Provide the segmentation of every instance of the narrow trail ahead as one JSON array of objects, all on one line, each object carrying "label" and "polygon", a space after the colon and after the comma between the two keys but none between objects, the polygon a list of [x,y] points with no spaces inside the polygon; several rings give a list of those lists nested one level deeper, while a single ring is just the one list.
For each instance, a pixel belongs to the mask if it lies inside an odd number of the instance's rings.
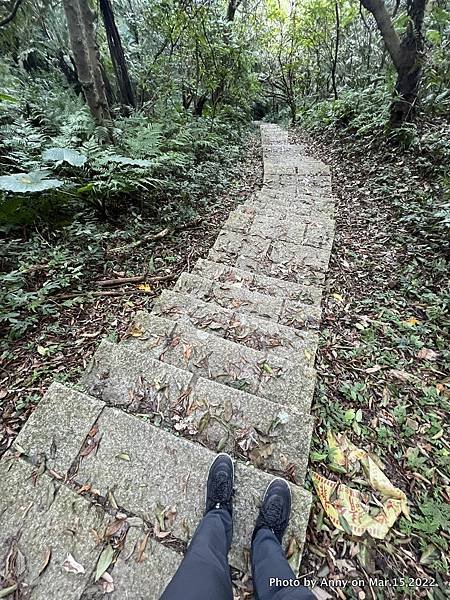
[{"label": "narrow trail ahead", "polygon": [[[261,125],[264,162],[264,186],[256,196],[232,212],[205,261],[200,259],[191,273],[183,273],[173,291],[163,291],[150,313],[138,313],[122,343],[102,342],[92,364],[75,389],[54,383],[17,438],[15,449],[0,461],[0,566],[16,551],[19,588],[28,599],[85,600],[100,596],[105,580],[93,583],[97,565],[108,566],[115,590],[106,596],[113,599],[156,600],[180,563],[184,543],[189,541],[203,512],[205,476],[216,451],[228,451],[236,457],[235,534],[229,563],[241,571],[247,571],[251,532],[263,491],[275,473],[289,479],[293,497],[293,514],[285,542],[300,555],[310,510],[310,494],[303,487],[313,422],[309,412],[315,385],[315,359],[322,287],[331,251],[334,228],[330,170],[322,163],[305,156],[301,146],[288,144],[287,132],[274,125]],[[67,555],[72,555],[81,567],[68,568]]]}]

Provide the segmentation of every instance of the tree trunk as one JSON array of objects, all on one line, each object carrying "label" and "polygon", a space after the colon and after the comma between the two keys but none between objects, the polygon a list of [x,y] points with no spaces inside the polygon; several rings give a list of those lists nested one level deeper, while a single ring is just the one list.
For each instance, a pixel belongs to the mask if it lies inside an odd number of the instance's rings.
[{"label": "tree trunk", "polygon": [[70,45],[73,55],[78,77],[88,106],[93,117],[97,124],[102,125],[110,117],[101,70],[98,47],[96,43],[94,23],[94,16],[86,0],[63,0],[64,9],[68,27]]},{"label": "tree trunk", "polygon": [[407,11],[409,22],[405,33],[401,40],[395,29],[390,15],[383,0],[361,0],[361,4],[374,16],[397,73],[397,79],[395,89],[395,96],[392,102],[390,112],[390,122],[392,127],[398,127],[404,122],[413,119],[415,115],[417,99],[422,75],[424,54],[423,28],[425,9],[428,0],[407,0]]},{"label": "tree trunk", "polygon": [[423,70],[424,52],[424,40],[422,32],[426,2],[428,0],[409,0],[408,9],[409,22],[401,43],[401,56],[400,63],[397,67],[398,76],[395,88],[396,97],[393,101],[390,109],[391,123],[396,128],[404,122],[414,118],[416,111],[416,104]]},{"label": "tree trunk", "polygon": [[338,100],[338,95],[336,79],[336,73],[337,69],[338,57],[340,38],[340,16],[339,9],[338,0],[335,0],[335,36],[335,44],[331,75],[332,77],[332,83],[335,100]]},{"label": "tree trunk", "polygon": [[110,0],[100,0],[100,8],[102,15],[108,42],[112,62],[120,90],[121,100],[124,105],[135,107],[136,104],[133,89],[131,83],[119,32],[116,25],[112,6]]}]

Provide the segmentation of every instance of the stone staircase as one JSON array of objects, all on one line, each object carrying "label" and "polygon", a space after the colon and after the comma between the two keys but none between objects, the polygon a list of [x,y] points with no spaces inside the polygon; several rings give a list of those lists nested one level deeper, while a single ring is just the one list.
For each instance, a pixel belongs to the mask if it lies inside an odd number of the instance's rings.
[{"label": "stone staircase", "polygon": [[[172,291],[163,291],[150,312],[139,312],[119,345],[103,341],[76,389],[54,383],[18,436],[15,448],[0,460],[0,571],[15,565],[20,597],[33,599],[84,600],[103,597],[108,581],[93,582],[99,558],[105,546],[115,549],[109,570],[113,583],[105,597],[119,600],[158,599],[175,570],[203,512],[205,476],[215,453],[226,450],[236,458],[235,532],[229,563],[243,573],[249,570],[249,550],[252,528],[264,490],[275,474],[289,479],[293,498],[292,518],[285,540],[299,560],[309,516],[310,494],[303,488],[313,424],[310,409],[315,383],[314,364],[320,315],[321,292],[333,240],[334,221],[329,168],[305,155],[302,147],[288,144],[286,131],[274,125],[261,125],[264,162],[264,186],[255,197],[231,213],[206,260],[199,260],[191,273],[183,273]],[[76,574],[63,565],[70,553],[83,568]]]}]

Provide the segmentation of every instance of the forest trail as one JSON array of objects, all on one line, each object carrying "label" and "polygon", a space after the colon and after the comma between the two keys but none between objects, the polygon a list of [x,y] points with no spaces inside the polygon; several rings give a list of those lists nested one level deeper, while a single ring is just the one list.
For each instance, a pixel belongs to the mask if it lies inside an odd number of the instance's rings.
[{"label": "forest trail", "polygon": [[304,155],[301,146],[288,144],[287,132],[276,125],[262,124],[261,129],[264,164],[264,186],[256,196],[231,213],[206,260],[200,260],[190,273],[183,273],[172,291],[163,291],[150,313],[138,313],[121,344],[102,341],[91,366],[75,389],[54,383],[18,436],[14,453],[8,452],[0,462],[0,490],[2,522],[0,547],[19,560],[21,587],[30,586],[29,599],[59,598],[85,600],[96,597],[101,585],[111,599],[158,599],[175,570],[203,512],[205,476],[215,451],[228,451],[237,458],[234,539],[229,563],[246,573],[252,528],[264,488],[276,473],[289,479],[293,497],[293,515],[285,542],[298,566],[310,510],[311,494],[303,488],[313,423],[310,410],[315,384],[315,361],[322,289],[333,242],[334,210],[329,169],[323,163]]}]

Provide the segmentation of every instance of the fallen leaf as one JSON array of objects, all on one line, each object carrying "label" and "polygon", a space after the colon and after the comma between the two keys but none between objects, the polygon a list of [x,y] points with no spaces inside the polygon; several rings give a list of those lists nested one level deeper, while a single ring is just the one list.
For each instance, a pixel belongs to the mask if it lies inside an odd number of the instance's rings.
[{"label": "fallen leaf", "polygon": [[111,593],[115,590],[114,583],[112,576],[107,572],[106,572],[101,576],[102,582],[102,588],[104,593]]},{"label": "fallen leaf", "polygon": [[145,330],[140,326],[136,324],[133,324],[130,330],[130,335],[133,337],[140,337],[144,334]]},{"label": "fallen leaf", "polygon": [[80,563],[76,561],[74,557],[69,553],[67,557],[62,566],[68,572],[74,573],[77,574],[82,574],[86,573],[84,568]]},{"label": "fallen leaf", "polygon": [[230,400],[225,400],[224,404],[223,417],[226,422],[230,421],[233,415],[233,408],[232,404]]},{"label": "fallen leaf", "polygon": [[47,567],[49,563],[51,558],[52,549],[53,548],[49,547],[44,551],[44,556],[42,564],[38,572],[38,578],[44,572]]},{"label": "fallen leaf", "polygon": [[425,360],[433,361],[437,359],[438,353],[431,349],[427,348],[422,348],[417,354],[417,358]]},{"label": "fallen leaf", "polygon": [[143,562],[145,558],[144,554],[147,546],[149,537],[150,535],[150,531],[149,531],[138,541],[137,548],[137,556],[136,561],[139,562]]},{"label": "fallen leaf", "polygon": [[389,369],[388,373],[397,379],[403,382],[409,382],[417,380],[417,377],[405,371],[401,370],[393,369]]},{"label": "fallen leaf", "polygon": [[14,584],[14,585],[8,587],[1,590],[0,591],[0,598],[5,598],[17,590],[18,586],[18,584]]},{"label": "fallen leaf", "polygon": [[339,302],[343,302],[344,299],[342,295],[337,293],[334,293],[333,292],[332,297]]},{"label": "fallen leaf", "polygon": [[103,550],[99,558],[96,569],[95,577],[95,581],[98,581],[110,566],[114,557],[114,549],[109,543]]},{"label": "fallen leaf", "polygon": [[121,460],[124,460],[129,462],[131,460],[129,454],[125,452],[123,452],[116,455],[116,459],[117,458]]},{"label": "fallen leaf", "polygon": [[42,356],[46,356],[47,352],[46,348],[38,344],[37,349],[38,354]]},{"label": "fallen leaf", "polygon": [[153,291],[152,287],[147,283],[143,283],[138,285],[137,284],[137,289],[148,293]]},{"label": "fallen leaf", "polygon": [[368,373],[368,374],[377,372],[381,370],[382,368],[383,367],[379,365],[375,365],[372,367],[370,367],[364,370],[366,371],[364,372]]},{"label": "fallen leaf", "polygon": [[183,355],[186,361],[189,361],[192,355],[193,349],[192,345],[186,344],[184,344],[183,347]]},{"label": "fallen leaf", "polygon": [[414,317],[411,317],[406,320],[404,320],[401,322],[405,325],[409,326],[413,326],[417,325],[421,323],[419,320]]}]

